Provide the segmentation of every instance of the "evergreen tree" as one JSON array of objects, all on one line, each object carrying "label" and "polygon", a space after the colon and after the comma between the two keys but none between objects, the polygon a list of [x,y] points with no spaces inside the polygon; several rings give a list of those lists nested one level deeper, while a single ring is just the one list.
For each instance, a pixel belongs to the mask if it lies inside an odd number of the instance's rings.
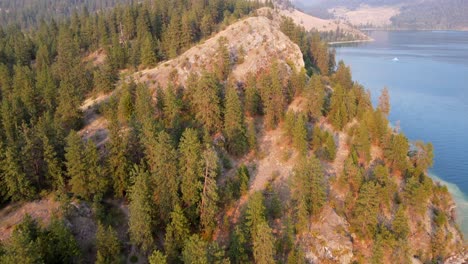
[{"label": "evergreen tree", "polygon": [[341,131],[348,122],[348,117],[349,118],[346,108],[345,100],[346,94],[345,90],[339,85],[338,85],[334,87],[334,91],[331,98],[331,108],[329,114],[329,119],[334,128]]},{"label": "evergreen tree", "polygon": [[8,246],[4,255],[0,257],[0,262],[9,264],[18,263],[30,264],[43,263],[44,254],[41,250],[40,241],[40,229],[36,221],[31,218],[33,217],[26,215],[22,222],[14,228],[10,242]]},{"label": "evergreen tree", "polygon": [[104,171],[99,162],[99,156],[96,147],[92,141],[88,141],[85,146],[76,132],[72,131],[67,138],[67,144],[65,156],[66,160],[67,174],[70,179],[71,190],[74,194],[90,201],[97,194],[102,195],[105,193],[107,184]]},{"label": "evergreen tree", "polygon": [[353,88],[353,83],[351,75],[351,71],[349,67],[345,65],[346,64],[342,61],[338,62],[338,66],[334,76],[334,79],[336,83],[346,90],[351,90],[352,86]]},{"label": "evergreen tree", "polygon": [[166,256],[162,253],[159,251],[155,250],[149,257],[148,260],[149,264],[165,264],[167,263]]},{"label": "evergreen tree", "polygon": [[325,98],[325,91],[319,75],[313,75],[308,84],[306,89],[307,103],[307,109],[308,113],[312,118],[317,119],[322,116],[322,111],[324,106]]},{"label": "evergreen tree", "polygon": [[[297,210],[298,220],[304,221],[305,214],[309,215],[318,215],[326,200],[326,187],[322,167],[319,160],[313,156],[307,158],[303,157],[294,168],[293,181],[293,185],[292,187],[294,191],[292,192],[293,200],[295,201]],[[302,223],[300,226],[305,227]]]},{"label": "evergreen tree", "polygon": [[152,36],[148,31],[143,39],[143,41],[141,45],[141,61],[143,65],[144,66],[149,67],[155,65],[157,62],[157,58],[155,50],[155,46],[154,41]]},{"label": "evergreen tree", "polygon": [[217,76],[219,80],[226,80],[230,73],[231,69],[231,64],[230,53],[227,45],[228,43],[227,39],[222,37],[218,41],[218,46],[219,44],[217,55],[219,56],[219,60],[217,64],[218,65],[220,66],[216,68],[216,70]]},{"label": "evergreen tree", "polygon": [[247,242],[243,232],[239,226],[237,226],[234,231],[231,235],[231,238],[229,247],[229,251],[228,253],[230,257],[231,263],[235,264],[239,264],[248,262],[248,256],[246,250],[246,242]]},{"label": "evergreen tree", "polygon": [[377,227],[378,219],[378,209],[379,201],[377,192],[378,188],[374,182],[366,182],[361,187],[354,211],[353,223],[356,229],[362,237],[372,237],[375,233]]},{"label": "evergreen tree", "polygon": [[62,162],[59,158],[57,153],[47,137],[48,136],[43,136],[43,141],[44,161],[46,167],[45,176],[48,181],[52,183],[52,187],[56,190],[61,189],[65,187],[65,175],[62,166]]},{"label": "evergreen tree", "polygon": [[256,80],[257,82],[255,75],[251,74],[248,74],[245,89],[245,110],[248,115],[252,117],[262,113],[261,104],[261,100],[260,96],[259,91],[256,86]]},{"label": "evergreen tree", "polygon": [[392,136],[388,147],[385,152],[385,156],[393,168],[402,172],[406,170],[408,166],[408,156],[409,146],[408,139],[402,134],[398,134]]},{"label": "evergreen tree", "polygon": [[204,73],[201,78],[197,83],[195,89],[193,93],[192,103],[193,111],[198,122],[210,133],[214,133],[220,130],[222,125],[221,112],[222,114],[221,108],[220,89],[220,85],[218,81],[214,76],[207,73]]},{"label": "evergreen tree", "polygon": [[109,151],[108,158],[108,170],[112,177],[113,183],[113,187],[114,193],[116,197],[123,197],[129,186],[129,181],[128,177],[129,171],[129,161],[127,156],[128,146],[127,148],[128,141],[128,137],[124,132],[120,131],[119,124],[116,114],[112,114],[109,126],[109,136],[108,147]]},{"label": "evergreen tree", "polygon": [[257,232],[258,232],[257,228],[259,224],[266,221],[265,214],[266,209],[264,205],[264,200],[263,196],[261,192],[256,192],[251,195],[247,204],[245,215],[245,226],[247,229],[248,239],[251,239],[256,236]]},{"label": "evergreen tree", "polygon": [[169,262],[175,262],[183,249],[185,240],[189,237],[190,232],[189,231],[189,223],[183,214],[182,210],[179,205],[176,205],[173,212],[171,214],[171,220],[170,224],[166,227],[165,246],[165,251],[167,255]]},{"label": "evergreen tree", "polygon": [[44,253],[44,263],[58,264],[65,263],[72,263],[80,260],[81,252],[77,242],[71,231],[67,226],[64,221],[53,217],[47,229],[42,232],[40,241],[41,243],[41,248]]},{"label": "evergreen tree", "polygon": [[7,197],[14,201],[18,201],[24,199],[30,199],[34,197],[36,191],[30,180],[24,172],[20,164],[20,160],[18,160],[18,155],[15,149],[7,146],[5,153],[5,157],[2,163],[2,181],[5,185],[6,189],[6,197]]},{"label": "evergreen tree", "polygon": [[244,114],[242,108],[241,102],[236,89],[233,87],[229,86],[226,93],[225,104],[224,129],[227,141],[227,148],[229,152],[237,156],[244,154],[248,148],[248,143],[244,118]]},{"label": "evergreen tree", "polygon": [[253,238],[253,251],[254,255],[255,263],[262,264],[272,264],[276,262],[274,258],[275,254],[274,239],[271,229],[266,222],[261,222],[256,227],[257,231],[255,236]]},{"label": "evergreen tree", "polygon": [[96,264],[108,264],[121,263],[122,261],[120,254],[120,243],[116,233],[111,226],[106,227],[99,223],[96,235],[96,243],[97,251]]},{"label": "evergreen tree", "polygon": [[175,205],[179,203],[179,198],[178,194],[180,182],[177,167],[178,167],[177,152],[175,148],[173,147],[171,137],[166,132],[162,131],[154,138],[145,138],[145,149],[146,157],[152,177],[151,180],[154,191],[155,202],[158,208],[160,219],[165,223],[167,223],[170,214],[173,210]]},{"label": "evergreen tree", "polygon": [[154,241],[153,238],[153,234],[154,212],[151,191],[149,185],[149,173],[143,169],[136,166],[132,171],[134,184],[130,189],[129,198],[129,233],[131,242],[142,249],[143,251],[148,252],[153,246]]},{"label": "evergreen tree", "polygon": [[359,156],[361,158],[366,162],[369,162],[371,157],[371,146],[370,135],[366,125],[361,123],[358,127],[358,129],[356,134],[355,143],[354,143]]},{"label": "evergreen tree", "polygon": [[188,238],[185,242],[184,248],[182,252],[182,261],[187,264],[208,264],[207,251],[207,243],[203,240],[196,234]]},{"label": "evergreen tree", "polygon": [[202,167],[202,147],[196,130],[188,128],[183,132],[179,147],[179,169],[181,177],[181,184],[182,200],[188,208],[189,216],[191,220],[194,220],[199,213],[194,212],[200,199],[200,193],[203,187],[201,179],[203,174]]},{"label": "evergreen tree", "polygon": [[200,213],[200,222],[204,232],[206,236],[210,236],[214,230],[216,223],[216,219],[218,211],[217,203],[219,198],[218,197],[218,193],[216,181],[218,174],[219,169],[218,164],[219,163],[217,153],[212,147],[208,147],[203,153],[204,169],[204,180],[203,189],[201,194]]},{"label": "evergreen tree", "polygon": [[395,214],[394,219],[392,223],[392,228],[396,238],[399,239],[406,240],[410,232],[408,221],[404,207],[400,205]]},{"label": "evergreen tree", "polygon": [[182,103],[176,91],[171,84],[166,89],[164,94],[163,103],[163,114],[166,128],[178,137],[180,136],[181,130],[181,120],[181,115],[183,110],[182,107]]},{"label": "evergreen tree", "polygon": [[390,112],[390,99],[389,92],[386,86],[384,89],[383,88],[380,98],[379,96],[379,101],[378,108],[387,118]]}]

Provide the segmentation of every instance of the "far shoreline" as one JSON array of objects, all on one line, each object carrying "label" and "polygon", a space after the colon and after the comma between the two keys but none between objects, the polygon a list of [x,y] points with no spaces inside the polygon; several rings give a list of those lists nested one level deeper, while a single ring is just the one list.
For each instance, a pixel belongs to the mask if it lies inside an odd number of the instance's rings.
[{"label": "far shoreline", "polygon": [[328,45],[332,46],[335,45],[343,44],[360,43],[371,42],[375,41],[374,39],[370,38],[369,39],[361,40],[342,41],[328,42]]},{"label": "far shoreline", "polygon": [[430,31],[449,32],[468,32],[468,28],[456,29],[433,29],[413,28],[359,28],[358,26],[358,29],[365,32],[366,31]]}]

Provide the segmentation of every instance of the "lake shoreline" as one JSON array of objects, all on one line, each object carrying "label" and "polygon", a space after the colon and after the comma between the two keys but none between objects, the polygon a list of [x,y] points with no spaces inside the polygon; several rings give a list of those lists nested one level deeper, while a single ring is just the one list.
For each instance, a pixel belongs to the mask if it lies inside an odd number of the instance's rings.
[{"label": "lake shoreline", "polygon": [[361,40],[344,41],[342,41],[328,42],[329,47],[330,46],[343,44],[360,43],[372,42],[375,41],[374,39],[370,38],[371,39]]},{"label": "lake shoreline", "polygon": [[455,221],[459,227],[460,231],[463,235],[463,238],[466,245],[468,243],[467,239],[468,235],[468,198],[460,189],[457,185],[446,181],[442,179],[438,176],[433,173],[429,172],[428,175],[432,180],[444,186],[446,186],[456,206],[455,211],[456,212],[455,217]]}]

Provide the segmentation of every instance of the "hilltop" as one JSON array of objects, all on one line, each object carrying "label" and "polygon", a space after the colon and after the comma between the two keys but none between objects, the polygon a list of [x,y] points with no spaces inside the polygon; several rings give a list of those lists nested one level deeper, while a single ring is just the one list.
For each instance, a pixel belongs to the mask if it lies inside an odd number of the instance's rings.
[{"label": "hilltop", "polygon": [[225,45],[229,53],[229,60],[232,65],[232,79],[239,81],[245,81],[248,72],[257,72],[268,67],[271,63],[276,61],[289,67],[288,65],[292,66],[296,69],[300,69],[304,67],[304,63],[301,51],[298,46],[279,30],[279,25],[264,16],[261,15],[257,17],[251,17],[235,23],[231,25],[211,38],[185,52],[176,58],[162,63],[157,67],[137,72],[132,77],[139,82],[143,82],[152,89],[156,88],[157,86],[166,87],[171,74],[175,74],[175,82],[181,86],[185,85],[190,74],[196,74],[200,75],[203,71],[215,71],[220,65],[222,57],[220,46]]}]

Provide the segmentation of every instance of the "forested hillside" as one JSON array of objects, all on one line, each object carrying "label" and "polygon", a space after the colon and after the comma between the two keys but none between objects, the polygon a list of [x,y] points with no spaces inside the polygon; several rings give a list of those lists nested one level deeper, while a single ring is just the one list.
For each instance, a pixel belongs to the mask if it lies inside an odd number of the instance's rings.
[{"label": "forested hillside", "polygon": [[125,5],[99,12],[77,12],[69,18],[41,22],[36,31],[17,26],[1,26],[0,31],[0,239],[0,263],[188,263],[401,263],[442,261],[462,248],[463,240],[455,224],[452,199],[446,188],[432,181],[425,173],[432,164],[433,152],[431,143],[411,142],[388,122],[390,94],[384,89],[378,106],[374,107],[365,88],[352,80],[351,71],[343,62],[335,63],[334,54],[317,33],[309,32],[289,19],[275,21],[269,8],[257,13],[262,4],[246,0],[156,0]]},{"label": "forested hillside", "polygon": [[98,11],[104,11],[119,4],[132,3],[132,0],[103,0],[99,1],[91,0],[2,0],[0,3],[0,25],[18,24],[24,28],[35,27],[43,20],[49,21],[53,18],[58,19],[62,19],[67,17],[76,12],[83,12],[84,9],[87,12],[94,13]]}]

